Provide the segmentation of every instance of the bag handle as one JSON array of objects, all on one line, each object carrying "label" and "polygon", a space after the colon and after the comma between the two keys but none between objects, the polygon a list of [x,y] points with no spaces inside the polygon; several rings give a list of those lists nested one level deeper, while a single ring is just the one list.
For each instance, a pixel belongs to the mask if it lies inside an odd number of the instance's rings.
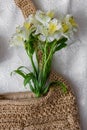
[{"label": "bag handle", "polygon": [[36,8],[32,1],[33,0],[14,0],[17,6],[21,9],[24,16],[26,19],[28,16],[28,15],[36,12]]}]

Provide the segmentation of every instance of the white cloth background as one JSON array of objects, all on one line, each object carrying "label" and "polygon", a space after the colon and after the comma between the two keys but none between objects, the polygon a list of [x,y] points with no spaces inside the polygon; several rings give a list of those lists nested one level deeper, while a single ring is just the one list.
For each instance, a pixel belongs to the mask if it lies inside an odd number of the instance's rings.
[{"label": "white cloth background", "polygon": [[[56,71],[64,76],[71,84],[77,96],[80,111],[82,126],[82,130],[87,130],[87,0],[38,0],[31,0],[34,2],[38,9],[44,10],[54,10],[56,14],[57,17],[62,14],[71,13],[75,16],[76,20],[79,25],[79,37],[76,39],[80,39],[69,47],[61,50],[61,51],[56,53],[53,59],[53,67]],[[0,0],[0,93],[7,92],[26,91],[23,86],[22,82],[22,78],[16,75],[17,76],[10,77],[10,72],[16,68],[21,65],[25,65],[31,67],[30,63],[29,63],[26,55],[24,50],[21,48],[10,48],[9,45],[9,39],[15,31],[15,27],[20,24],[23,23],[24,19],[22,14],[19,8],[17,8],[14,2],[14,0]]]}]

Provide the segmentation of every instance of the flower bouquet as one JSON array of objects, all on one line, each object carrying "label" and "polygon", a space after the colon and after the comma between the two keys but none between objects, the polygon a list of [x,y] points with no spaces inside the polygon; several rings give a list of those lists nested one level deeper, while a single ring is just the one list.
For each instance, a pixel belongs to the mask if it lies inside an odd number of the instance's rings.
[{"label": "flower bouquet", "polygon": [[[19,46],[23,45],[30,60],[32,65],[33,71],[30,71],[29,68],[25,67],[26,66],[21,66],[15,70],[13,71],[20,75],[24,78],[24,85],[25,87],[28,83],[32,92],[35,93],[36,97],[40,97],[46,94],[49,90],[50,86],[55,85],[59,85],[63,91],[63,92],[67,92],[67,88],[65,84],[63,82],[59,81],[53,82],[49,82],[49,80],[48,80],[51,70],[52,59],[55,52],[59,51],[63,48],[67,47],[68,46],[72,43],[74,39],[73,38],[74,34],[77,30],[77,24],[74,19],[72,15],[69,15],[63,16],[57,19],[54,17],[54,13],[52,12],[47,12],[47,13],[40,11],[36,11],[36,13],[34,14],[29,15],[29,16],[25,21],[23,25],[16,28],[16,32],[13,36],[11,40],[11,44],[12,46],[14,45]],[[41,58],[39,54],[39,52],[41,54]],[[37,60],[34,60],[34,56],[35,58]]]}]

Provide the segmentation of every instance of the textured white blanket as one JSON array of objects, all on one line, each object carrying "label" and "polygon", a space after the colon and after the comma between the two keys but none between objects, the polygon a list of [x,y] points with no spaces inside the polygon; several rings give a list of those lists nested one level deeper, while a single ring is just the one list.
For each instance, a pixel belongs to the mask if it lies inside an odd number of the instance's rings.
[{"label": "textured white blanket", "polygon": [[[45,10],[53,10],[57,13],[56,14],[57,17],[62,14],[71,13],[74,15],[79,25],[79,30],[80,30],[78,39],[76,43],[71,45],[69,48],[64,49],[59,52],[55,54],[53,61],[53,68],[58,72],[64,76],[70,82],[76,93],[78,100],[80,108],[81,113],[82,125],[82,130],[87,130],[87,0],[38,0],[31,0],[34,2],[38,9]],[[15,31],[15,27],[20,24],[24,22],[24,18],[20,9],[15,5],[14,0],[0,0],[0,93],[7,92],[22,91],[26,91],[23,86],[22,82],[22,78],[16,75],[17,76],[10,77],[10,72],[16,68],[21,65],[26,65],[30,67],[31,67],[30,63],[29,63],[26,55],[24,50],[21,48],[10,48],[9,45],[9,40],[12,35]]]}]

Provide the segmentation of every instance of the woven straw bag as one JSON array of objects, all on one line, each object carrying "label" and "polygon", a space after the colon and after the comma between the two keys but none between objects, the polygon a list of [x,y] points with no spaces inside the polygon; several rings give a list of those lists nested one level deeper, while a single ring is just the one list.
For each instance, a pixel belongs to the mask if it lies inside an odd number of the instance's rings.
[{"label": "woven straw bag", "polygon": [[[0,130],[81,130],[80,127],[80,123],[78,109],[75,96],[72,91],[70,86],[69,85],[66,80],[65,80],[60,76],[56,73],[52,71],[49,78],[50,81],[54,81],[58,80],[64,82],[67,86],[68,92],[65,94],[62,92],[60,87],[59,86],[53,87],[51,87],[47,95],[43,97],[39,98],[35,98],[32,92],[25,92],[15,93],[11,93],[0,95]],[[34,5],[31,0],[15,0],[16,3],[18,7],[20,7],[23,13],[24,17],[26,17],[30,14],[35,12],[36,10]]]}]

